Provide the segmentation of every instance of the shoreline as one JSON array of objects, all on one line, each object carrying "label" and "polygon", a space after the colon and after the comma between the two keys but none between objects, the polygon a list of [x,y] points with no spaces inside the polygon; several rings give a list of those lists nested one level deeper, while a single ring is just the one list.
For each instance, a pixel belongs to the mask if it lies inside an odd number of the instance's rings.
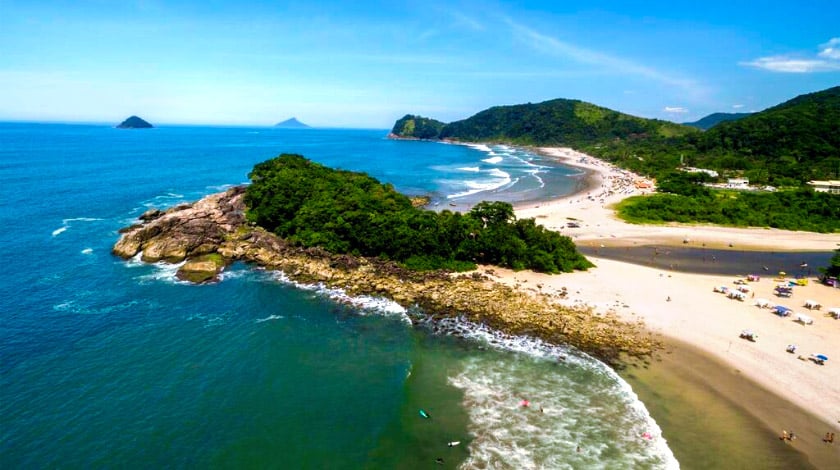
[{"label": "shoreline", "polygon": [[[738,381],[727,381],[727,387],[716,386],[715,379],[695,371],[686,378],[679,379],[674,364],[656,363],[651,367],[687,386],[701,384],[721,402],[729,402],[764,428],[768,436],[779,435],[782,429],[795,429],[801,440],[794,445],[818,468],[829,468],[828,462],[840,457],[840,447],[835,443],[825,457],[821,440],[825,432],[840,432],[840,391],[827,385],[840,382],[840,373],[834,363],[810,368],[810,361],[798,361],[784,350],[786,344],[797,343],[805,356],[822,351],[833,351],[840,342],[840,324],[818,312],[810,312],[800,307],[805,298],[819,297],[825,309],[840,305],[840,290],[812,283],[790,300],[771,297],[773,279],[761,280],[761,296],[816,318],[814,325],[802,326],[779,318],[746,302],[741,303],[711,292],[713,285],[726,285],[733,289],[734,276],[684,273],[587,256],[598,267],[585,271],[552,277],[540,274],[496,269],[497,281],[527,289],[531,286],[540,286],[540,292],[556,292],[565,288],[570,294],[566,304],[590,306],[597,312],[617,312],[625,319],[643,320],[648,330],[661,336],[673,354],[674,344],[683,344],[681,351],[693,348],[693,358],[704,364],[703,370],[718,378],[733,370],[738,370]],[[539,148],[540,155],[556,158],[561,164],[587,169],[592,184],[581,191],[537,204],[515,206],[516,217],[534,218],[537,222],[572,238],[576,245],[599,247],[624,247],[638,245],[658,245],[765,251],[832,251],[840,245],[840,235],[755,228],[737,228],[680,224],[636,225],[626,223],[617,218],[611,208],[625,198],[646,191],[629,185],[637,176],[594,158],[569,149]],[[757,344],[738,339],[739,331],[751,327],[762,334]],[[775,406],[751,407],[748,398],[758,396]],[[568,220],[579,222],[579,227],[567,227]],[[658,378],[647,384],[655,387]],[[648,396],[647,405],[655,407]]]},{"label": "shoreline", "polygon": [[[669,337],[665,342],[665,352],[650,366],[632,366],[619,373],[633,388],[663,431],[663,436],[684,468],[750,468],[831,468],[840,459],[840,447],[822,442],[821,420],[784,397],[771,392],[745,377],[740,371],[697,348]],[[794,430],[798,437],[790,442],[778,439],[782,429]]]},{"label": "shoreline", "polygon": [[[564,165],[587,171],[591,183],[581,191],[536,203],[532,202],[513,205],[518,218],[532,218],[549,229],[557,231],[572,238],[576,245],[602,246],[664,245],[762,251],[832,251],[840,247],[840,234],[828,234],[755,227],[743,228],[697,224],[666,223],[653,225],[630,224],[619,219],[612,208],[621,201],[630,196],[647,194],[653,191],[653,181],[588,155],[567,148],[542,147],[530,150]],[[580,227],[569,228],[568,221],[576,221]],[[636,188],[636,182],[651,188]]]}]

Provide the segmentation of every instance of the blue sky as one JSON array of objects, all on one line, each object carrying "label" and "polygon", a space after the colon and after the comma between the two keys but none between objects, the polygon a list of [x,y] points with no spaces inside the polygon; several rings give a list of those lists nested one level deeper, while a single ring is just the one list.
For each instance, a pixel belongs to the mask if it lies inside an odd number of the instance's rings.
[{"label": "blue sky", "polygon": [[680,122],[694,120],[713,112],[757,111],[802,94],[840,85],[840,2],[815,0],[807,2],[672,1],[504,2],[482,1],[349,2],[217,1],[0,1],[0,120],[117,122],[134,113],[154,123],[269,125],[292,116],[315,126],[386,128],[407,112],[449,121],[462,119],[490,106],[568,98],[579,99],[631,114]]}]

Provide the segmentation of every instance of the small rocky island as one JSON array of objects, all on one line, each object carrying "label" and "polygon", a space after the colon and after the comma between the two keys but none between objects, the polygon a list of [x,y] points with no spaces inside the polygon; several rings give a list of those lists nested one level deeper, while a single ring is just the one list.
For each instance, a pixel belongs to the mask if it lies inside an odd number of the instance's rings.
[{"label": "small rocky island", "polygon": [[153,128],[154,126],[141,118],[137,116],[132,115],[121,123],[115,127],[121,129],[136,129]]},{"label": "small rocky island", "polygon": [[344,289],[350,296],[369,295],[388,298],[405,307],[417,307],[431,318],[458,317],[511,334],[536,337],[553,344],[570,344],[613,365],[620,365],[622,357],[647,358],[658,346],[658,341],[645,331],[641,323],[626,323],[613,314],[597,315],[589,307],[570,307],[559,304],[557,296],[508,287],[492,280],[492,269],[456,275],[445,271],[418,271],[406,269],[395,262],[377,258],[330,253],[321,248],[296,246],[246,220],[245,187],[234,187],[222,193],[210,195],[195,203],[176,206],[165,211],[151,209],[140,217],[140,223],[121,230],[121,237],[112,252],[126,260],[138,256],[145,262],[185,262],[176,275],[181,279],[196,283],[213,282],[228,264],[239,261],[283,272],[293,281]]},{"label": "small rocky island", "polygon": [[276,124],[273,126],[277,128],[296,129],[310,129],[310,126],[298,120],[294,117],[291,118]]}]

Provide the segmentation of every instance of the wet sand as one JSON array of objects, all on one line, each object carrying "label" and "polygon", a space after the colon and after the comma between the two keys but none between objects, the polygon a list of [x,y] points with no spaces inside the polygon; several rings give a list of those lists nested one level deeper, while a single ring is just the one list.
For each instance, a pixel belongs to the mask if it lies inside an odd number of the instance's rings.
[{"label": "wet sand", "polygon": [[[669,338],[664,352],[648,366],[636,365],[619,372],[631,385],[661,428],[676,458],[683,469],[734,468],[788,469],[836,469],[840,460],[840,441],[830,445],[822,441],[825,432],[832,430],[820,420],[785,398],[770,392],[743,376],[740,370],[724,363],[696,348]],[[783,442],[779,437],[783,429],[795,432],[797,439]]]}]

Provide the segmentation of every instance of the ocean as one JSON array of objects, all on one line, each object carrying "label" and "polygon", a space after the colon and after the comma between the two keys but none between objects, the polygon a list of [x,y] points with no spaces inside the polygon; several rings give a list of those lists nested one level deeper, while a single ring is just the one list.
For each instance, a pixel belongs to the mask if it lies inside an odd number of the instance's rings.
[{"label": "ocean", "polygon": [[301,154],[327,166],[366,172],[409,195],[430,195],[434,209],[461,209],[484,199],[524,202],[569,193],[580,183],[580,173],[519,149],[386,140],[386,130],[288,130],[267,128],[170,126],[146,130],[120,130],[102,125],[0,123],[0,258],[3,262],[0,302],[0,460],[3,468],[184,467],[321,468],[674,468],[678,466],[658,427],[629,386],[605,365],[581,353],[523,338],[509,337],[457,319],[433,322],[422,313],[376,298],[347,298],[342,292],[290,283],[283,275],[240,264],[230,267],[218,284],[195,286],[176,281],[175,266],[125,261],[110,254],[119,231],[150,207],[165,208],[246,182],[252,165],[285,152]]}]

